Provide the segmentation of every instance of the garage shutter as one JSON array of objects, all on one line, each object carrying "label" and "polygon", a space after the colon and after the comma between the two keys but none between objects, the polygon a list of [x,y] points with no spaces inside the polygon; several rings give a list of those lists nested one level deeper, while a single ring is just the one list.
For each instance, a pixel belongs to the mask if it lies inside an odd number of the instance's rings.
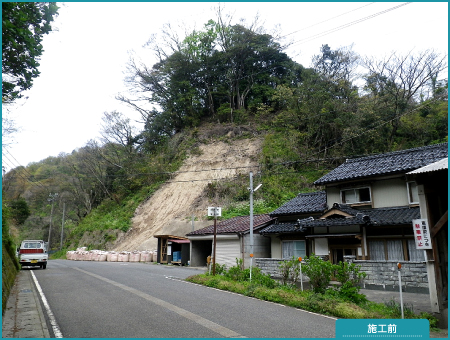
[{"label": "garage shutter", "polygon": [[216,263],[221,265],[225,265],[229,268],[236,265],[236,258],[241,258],[239,240],[217,240],[217,249],[216,253],[217,259]]}]

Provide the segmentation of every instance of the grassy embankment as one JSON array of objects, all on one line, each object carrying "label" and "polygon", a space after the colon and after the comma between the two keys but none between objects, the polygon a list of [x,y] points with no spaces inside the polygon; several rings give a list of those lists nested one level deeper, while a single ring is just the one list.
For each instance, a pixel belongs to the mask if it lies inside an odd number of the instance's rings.
[{"label": "grassy embankment", "polygon": [[[252,282],[248,281],[248,275],[236,279],[236,275],[223,274],[217,275],[202,274],[188,277],[187,281],[256,298],[267,301],[273,302],[308,311],[341,318],[354,319],[401,319],[401,309],[399,304],[393,301],[386,303],[378,303],[367,300],[364,295],[360,294],[357,302],[343,296],[339,292],[335,287],[330,287],[322,294],[316,293],[309,289],[301,290],[296,285],[288,284],[281,284],[271,279],[266,275],[259,274],[255,267]],[[405,318],[412,319],[428,319],[430,323],[430,330],[437,330],[438,320],[430,314],[425,312],[418,314],[414,313],[412,307],[404,306],[404,310]],[[236,272],[236,266],[229,270]]]}]

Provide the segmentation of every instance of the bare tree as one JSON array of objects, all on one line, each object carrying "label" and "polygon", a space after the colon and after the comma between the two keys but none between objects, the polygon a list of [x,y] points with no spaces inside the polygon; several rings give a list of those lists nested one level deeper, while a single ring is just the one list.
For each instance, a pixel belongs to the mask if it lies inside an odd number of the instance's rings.
[{"label": "bare tree", "polygon": [[[364,58],[362,65],[368,70],[365,77],[366,83],[365,90],[367,94],[373,101],[373,107],[382,112],[380,116],[386,121],[390,121],[392,129],[388,138],[389,145],[392,145],[394,137],[400,125],[400,118],[419,102],[429,98],[434,91],[426,91],[437,77],[447,68],[447,55],[442,55],[431,50],[426,50],[415,54],[411,52],[403,56],[393,53],[388,57],[378,61],[372,58]],[[424,93],[429,93],[425,98]]]},{"label": "bare tree", "polygon": [[130,154],[134,152],[135,136],[137,133],[137,129],[130,123],[130,119],[126,117],[118,111],[114,111],[112,112],[104,112],[102,119],[103,123],[100,133],[102,137],[101,139],[104,144],[117,144],[121,146]]}]

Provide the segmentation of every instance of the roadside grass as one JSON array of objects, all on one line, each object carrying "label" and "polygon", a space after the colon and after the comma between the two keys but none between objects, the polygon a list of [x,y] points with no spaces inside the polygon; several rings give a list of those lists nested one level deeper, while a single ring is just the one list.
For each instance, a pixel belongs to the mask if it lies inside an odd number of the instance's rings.
[{"label": "roadside grass", "polygon": [[[302,291],[293,285],[282,285],[278,282],[273,289],[247,281],[237,281],[223,275],[199,274],[186,278],[187,281],[223,290],[229,291],[251,297],[313,312],[339,318],[354,319],[401,319],[401,313],[400,306],[392,301],[388,303],[378,303],[370,301],[366,299],[360,302],[356,303],[335,294],[332,287],[323,294],[307,290]],[[405,318],[412,319],[428,319],[432,330],[437,328],[437,319],[429,313],[423,312],[419,314],[413,313],[411,308],[404,308]]]}]

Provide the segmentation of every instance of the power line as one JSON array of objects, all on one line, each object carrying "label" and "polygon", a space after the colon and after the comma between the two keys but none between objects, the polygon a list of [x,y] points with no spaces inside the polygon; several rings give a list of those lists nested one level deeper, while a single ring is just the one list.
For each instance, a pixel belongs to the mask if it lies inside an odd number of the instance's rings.
[{"label": "power line", "polygon": [[351,22],[334,28],[314,35],[306,38],[304,38],[294,42],[291,46],[297,44],[305,43],[320,37],[330,34],[351,26],[365,21],[386,13],[404,6],[407,5],[411,4],[411,2],[407,2],[391,8],[387,9],[357,20]]},{"label": "power line", "polygon": [[[174,177],[174,176],[182,174],[191,173],[210,172],[215,171],[234,170],[256,168],[262,168],[264,165],[259,164],[258,165],[242,166],[217,168],[193,170],[178,171],[170,172],[159,172],[137,173],[129,173],[125,175],[118,174],[114,175],[110,175],[107,177],[122,177],[124,178],[132,176],[140,176],[163,175]],[[410,110],[384,121],[380,119],[376,125],[376,123],[359,133],[350,136],[331,146],[318,151],[312,155],[315,156],[326,150],[328,150],[370,132],[374,130],[406,115],[414,112],[431,103],[438,101],[436,98],[426,102],[425,102]],[[342,157],[325,158],[296,161],[286,161],[271,164],[274,166],[279,165],[289,165],[322,161],[330,161],[344,158],[346,156],[341,156]],[[211,181],[223,179],[223,177],[218,179],[208,179],[186,180],[173,181],[169,180],[167,183],[203,181]],[[32,181],[18,173],[16,173],[21,176],[21,178],[46,189],[41,183]],[[86,175],[82,176],[95,178],[97,176]],[[9,159],[5,154],[4,156],[9,160]],[[356,157],[354,154],[352,157]],[[27,171],[28,174],[32,175]]]},{"label": "power line", "polygon": [[28,172],[28,171],[25,166],[20,165],[20,161],[19,163],[16,158],[10,153],[7,147],[5,147],[5,151],[15,160],[16,164],[18,164],[18,166],[22,166],[24,171],[28,173],[28,175],[32,176],[32,174]]},{"label": "power line", "polygon": [[297,33],[316,26],[332,20],[345,15],[351,13],[360,9],[371,5],[375,3],[373,2],[357,8],[341,14],[330,18],[312,25],[306,27],[293,32],[292,32],[280,37],[279,39],[281,39],[293,34]]},{"label": "power line", "polygon": [[[373,18],[404,6],[412,3],[410,2],[404,3],[393,7],[362,18],[343,25],[334,28],[314,35],[309,37],[298,40],[292,43],[289,47],[294,45],[303,43],[308,42],[315,39],[335,32],[340,30],[362,22]],[[246,78],[252,77],[259,74],[272,71],[279,67],[283,67],[283,65],[279,65],[251,74],[252,75],[243,76],[236,79],[238,80],[242,80]],[[366,5],[345,13],[318,23],[311,26],[307,27],[308,28],[312,27],[349,13],[370,5],[374,3],[371,3]],[[299,30],[293,32],[279,38],[280,39],[303,30],[307,28]]]},{"label": "power line", "polygon": [[[4,158],[5,158],[11,163],[6,162],[11,168],[12,169],[17,169],[17,167],[21,167],[20,171],[21,170],[26,173],[31,177],[30,178],[34,177],[26,168],[25,166],[20,165],[20,164],[12,154],[5,147],[5,151],[15,160],[18,165],[19,166],[15,166],[14,162],[4,153],[2,152],[3,157],[2,161],[4,162]],[[31,183],[31,184],[36,185],[44,189],[48,189],[43,185],[39,182],[40,181],[36,182],[32,181],[24,175],[19,173],[20,172],[16,171],[16,174],[20,176],[23,179]]]}]

